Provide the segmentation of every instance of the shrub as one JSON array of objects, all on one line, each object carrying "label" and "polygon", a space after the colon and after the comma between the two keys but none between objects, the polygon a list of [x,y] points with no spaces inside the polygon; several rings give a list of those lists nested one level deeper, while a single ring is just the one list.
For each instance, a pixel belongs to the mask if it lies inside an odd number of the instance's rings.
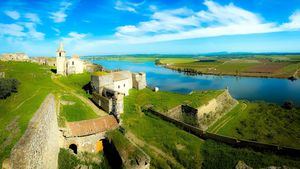
[{"label": "shrub", "polygon": [[17,89],[20,83],[17,79],[11,78],[0,78],[0,99],[4,99],[11,95],[12,92],[17,92]]}]

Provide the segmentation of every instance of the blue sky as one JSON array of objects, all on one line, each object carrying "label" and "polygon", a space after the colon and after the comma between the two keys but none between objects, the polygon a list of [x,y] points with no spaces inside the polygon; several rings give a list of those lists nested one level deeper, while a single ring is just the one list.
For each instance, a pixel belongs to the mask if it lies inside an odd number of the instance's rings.
[{"label": "blue sky", "polygon": [[25,52],[32,56],[54,56],[59,42],[63,40],[68,55],[74,54],[85,55],[124,54],[151,54],[155,53],[168,54],[191,54],[226,51],[231,52],[300,52],[300,0],[243,0],[142,0],[48,0],[13,0],[9,1],[0,0],[0,53],[9,52]]}]

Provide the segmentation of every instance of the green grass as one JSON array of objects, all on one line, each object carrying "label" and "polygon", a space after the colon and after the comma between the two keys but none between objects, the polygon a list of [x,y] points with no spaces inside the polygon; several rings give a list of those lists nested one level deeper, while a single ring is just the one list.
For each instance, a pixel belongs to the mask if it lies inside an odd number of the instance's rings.
[{"label": "green grass", "polygon": [[[300,118],[299,109],[288,110],[284,109],[277,105],[268,103],[260,102],[243,102],[237,107],[220,119],[214,124],[209,128],[209,131],[224,135],[230,136],[238,138],[245,139],[267,143],[277,144],[279,145],[291,147],[300,148]],[[246,104],[247,106],[244,110],[242,104]]]},{"label": "green grass", "polygon": [[[177,161],[188,168],[196,168],[200,166],[202,159],[200,153],[200,147],[203,141],[179,129],[172,124],[166,122],[156,117],[157,116],[145,115],[141,110],[141,106],[151,102],[159,104],[161,99],[156,95],[162,95],[159,93],[154,93],[147,89],[141,91],[131,90],[129,96],[125,97],[124,114],[122,115],[123,123],[125,128],[130,131],[140,139],[143,140],[147,143],[153,145],[171,156],[175,157]],[[176,168],[175,164],[165,159],[164,158],[145,146],[143,148],[151,157],[151,165],[155,168]],[[175,99],[163,106],[172,107],[179,102]],[[180,145],[184,148],[178,149],[176,146]],[[147,98],[151,93],[153,94],[152,98]],[[169,100],[166,97],[165,100]]]},{"label": "green grass", "polygon": [[62,102],[63,101],[66,101],[70,103],[70,104],[65,105],[61,105],[61,115],[69,122],[84,120],[86,120],[96,118],[98,117],[91,108],[84,104],[81,100],[74,96],[70,94],[66,94],[61,97]]},{"label": "green grass", "polygon": [[51,73],[49,68],[45,66],[43,67],[33,63],[15,62],[0,62],[0,70],[5,72],[7,78],[15,78],[20,81],[20,85],[18,89],[18,92],[13,94],[5,100],[0,100],[0,142],[1,146],[0,151],[0,164],[4,158],[8,157],[12,148],[26,130],[29,121],[42,102],[49,93],[57,91],[58,87],[52,83],[51,77]]},{"label": "green grass", "polygon": [[72,89],[76,90],[76,92],[87,97],[90,96],[84,91],[83,87],[88,84],[91,80],[91,74],[87,72],[80,74],[75,74],[67,76],[63,76],[59,77],[59,81],[65,85],[72,88]]},{"label": "green grass", "polygon": [[144,106],[149,105],[153,105],[155,109],[159,111],[166,112],[170,109],[181,104],[187,104],[195,108],[207,103],[210,100],[221,94],[224,91],[222,90],[198,91],[196,91],[191,94],[183,94],[168,92],[163,91],[155,92],[147,88],[140,91],[134,90],[130,90],[130,95],[133,95],[139,98],[138,103],[139,105]]},{"label": "green grass", "polygon": [[[173,100],[172,102],[167,103],[163,101],[164,104],[159,104],[161,101],[160,97],[150,96],[150,91],[144,90],[141,91],[131,90],[129,96],[125,97],[124,114],[122,114],[123,124],[127,132],[132,132],[134,135],[148,144],[156,147],[165,153],[175,158],[177,162],[186,168],[198,168],[202,166],[204,168],[234,168],[234,164],[236,164],[238,160],[243,160],[254,166],[268,166],[280,164],[284,164],[290,166],[299,166],[299,159],[291,160],[285,157],[272,155],[273,154],[259,153],[252,150],[244,149],[237,149],[218,143],[213,143],[205,141],[178,128],[172,124],[162,120],[156,116],[150,114],[146,114],[141,111],[141,106],[148,104],[151,102],[166,107],[173,107],[170,105],[176,105],[177,101]],[[151,158],[151,164],[152,168],[181,168],[177,164],[170,161],[165,157],[158,154],[149,147],[146,145],[141,147]],[[260,159],[263,157],[267,159],[267,160]],[[257,162],[257,165],[252,163]],[[223,165],[225,167],[219,167]]]},{"label": "green grass", "polygon": [[229,128],[228,130],[228,126],[235,125],[233,124],[239,123],[240,119],[245,119],[247,116],[247,111],[245,110],[247,107],[247,103],[243,101],[239,101],[238,105],[235,107],[230,111],[224,115],[222,117],[209,127],[207,131],[209,132],[216,133],[220,134],[225,135],[231,132]]},{"label": "green grass", "polygon": [[[167,66],[169,68],[179,70],[193,70],[202,73],[206,74],[227,75],[251,76],[266,77],[272,77],[287,78],[293,75],[293,74],[299,67],[299,56],[288,56],[282,55],[281,57],[275,56],[264,56],[246,57],[237,59],[233,59],[229,57],[225,58],[214,58],[217,60],[214,62],[199,62],[198,59],[192,58],[191,57],[185,58],[161,58],[159,62]],[[258,72],[253,72],[257,66],[264,67],[269,66],[267,65],[271,65],[269,70],[272,70],[271,66],[282,65],[282,68],[277,68],[279,69],[272,73],[265,72],[261,72],[261,68],[256,71]]]},{"label": "green grass", "polygon": [[123,159],[124,157],[128,164],[132,164],[136,163],[136,159],[142,159],[146,158],[144,153],[130,142],[119,130],[115,130],[107,133],[107,136],[109,140],[112,140],[114,145]]},{"label": "green grass", "polygon": [[243,161],[248,165],[254,168],[263,168],[271,166],[282,166],[284,165],[290,167],[296,167],[296,168],[300,166],[300,158],[292,158],[283,156],[279,156],[269,153],[264,153],[256,152],[250,149],[241,149],[233,148],[227,145],[208,140],[203,145],[201,151],[204,158],[202,168],[207,169],[231,169],[235,167],[239,160]]},{"label": "green grass", "polygon": [[[85,153],[78,155],[74,155],[70,150],[61,148],[59,153],[58,160],[58,168],[61,169],[74,169],[80,165],[90,166],[93,168],[105,169],[109,169],[110,168],[108,163],[106,159],[104,158],[103,153],[96,154],[92,153]],[[100,163],[99,161],[98,163],[94,161],[96,159],[100,159]],[[80,157],[80,158],[78,157],[79,155]]]}]

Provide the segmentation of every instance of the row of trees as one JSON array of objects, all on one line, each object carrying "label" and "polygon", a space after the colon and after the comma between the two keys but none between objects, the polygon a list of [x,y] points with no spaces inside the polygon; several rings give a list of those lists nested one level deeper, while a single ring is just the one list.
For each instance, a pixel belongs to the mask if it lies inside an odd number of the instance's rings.
[{"label": "row of trees", "polygon": [[12,92],[17,92],[17,89],[20,83],[17,79],[11,78],[0,78],[0,99],[4,99],[10,96]]}]

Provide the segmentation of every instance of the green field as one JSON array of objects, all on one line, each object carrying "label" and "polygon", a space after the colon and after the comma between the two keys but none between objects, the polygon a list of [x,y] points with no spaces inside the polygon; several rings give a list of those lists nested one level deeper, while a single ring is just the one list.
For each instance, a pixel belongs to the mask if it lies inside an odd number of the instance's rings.
[{"label": "green field", "polygon": [[[95,118],[99,117],[94,113],[92,109],[81,101],[81,100],[74,96],[70,94],[63,94],[60,99],[61,101],[60,112],[62,116],[67,120],[65,121],[71,122],[75,121],[86,120]],[[65,106],[64,104],[63,106],[62,102],[66,102]]]},{"label": "green field", "polygon": [[220,119],[207,130],[211,132],[243,139],[245,139],[267,143],[277,144],[279,145],[291,147],[300,148],[300,110],[295,108],[292,110],[288,110],[284,109],[277,105],[268,103],[260,102],[248,102],[240,101],[239,105]]},{"label": "green field", "polygon": [[9,156],[11,148],[12,148],[26,130],[29,121],[33,115],[45,98],[50,92],[56,92],[59,88],[51,81],[51,73],[49,67],[43,67],[36,64],[31,63],[13,62],[0,62],[0,70],[5,72],[7,78],[15,78],[20,81],[20,85],[18,89],[18,92],[13,94],[6,99],[0,101],[0,145],[1,143],[0,152],[0,162],[1,164],[3,159]]},{"label": "green field", "polygon": [[125,97],[125,105],[124,114],[122,114],[123,124],[126,130],[126,133],[130,133],[136,137],[136,142],[140,143],[139,145],[151,158],[151,166],[154,168],[179,168],[183,167],[188,168],[198,168],[202,165],[203,168],[221,168],[234,168],[235,164],[240,160],[242,160],[256,168],[261,167],[266,167],[272,165],[276,165],[299,166],[300,164],[299,159],[292,160],[282,156],[277,156],[269,154],[255,152],[248,149],[240,149],[232,148],[223,144],[202,140],[176,127],[176,126],[150,114],[146,114],[141,111],[141,107],[146,104],[163,102],[165,104],[157,104],[157,109],[165,109],[166,105],[172,106],[175,101],[170,103],[162,101],[156,98],[152,97],[151,100],[147,98],[151,91],[145,90],[137,91],[132,89],[129,96]]},{"label": "green field", "polygon": [[91,74],[87,72],[80,74],[76,74],[67,76],[63,76],[59,77],[59,81],[65,85],[71,88],[77,92],[77,93],[82,95],[85,96],[90,96],[88,95],[87,95],[83,88],[85,86],[90,82],[91,78]]},{"label": "green field", "polygon": [[[300,69],[300,55],[298,56],[283,56],[279,57],[273,56],[259,56],[239,58],[222,57],[220,58],[209,57],[203,58],[160,58],[159,63],[163,65],[168,68],[177,70],[182,71],[192,70],[196,72],[205,74],[226,75],[243,76],[266,77],[287,78],[293,76],[295,72]],[[211,60],[206,62],[207,59]]]},{"label": "green field", "polygon": [[142,90],[142,92],[136,90],[132,90],[130,94],[135,95],[140,98],[138,101],[141,106],[153,105],[154,108],[159,111],[166,112],[170,109],[181,104],[187,104],[191,106],[196,108],[202,105],[207,103],[212,99],[221,94],[224,90],[220,90],[200,91],[196,91],[190,94],[183,94],[168,92],[163,91],[155,92],[147,88]]},{"label": "green field", "polygon": [[[0,145],[1,143],[0,152],[0,164],[2,160],[8,157],[12,148],[24,133],[28,125],[28,123],[45,98],[50,93],[54,93],[58,99],[61,93],[68,95],[72,102],[75,102],[75,105],[71,105],[63,106],[63,116],[60,116],[58,120],[61,126],[63,126],[65,119],[70,120],[70,121],[93,118],[98,116],[94,112],[77,97],[76,97],[70,93],[71,91],[58,85],[51,78],[54,74],[50,71],[50,67],[38,65],[34,63],[20,62],[4,62],[0,61],[0,72],[5,72],[6,78],[16,78],[20,83],[17,93],[14,93],[6,99],[0,99]],[[62,77],[62,83],[77,91],[82,96],[87,97],[81,85],[85,84],[88,80],[89,75],[83,74],[84,75],[70,76],[69,79]]]}]

